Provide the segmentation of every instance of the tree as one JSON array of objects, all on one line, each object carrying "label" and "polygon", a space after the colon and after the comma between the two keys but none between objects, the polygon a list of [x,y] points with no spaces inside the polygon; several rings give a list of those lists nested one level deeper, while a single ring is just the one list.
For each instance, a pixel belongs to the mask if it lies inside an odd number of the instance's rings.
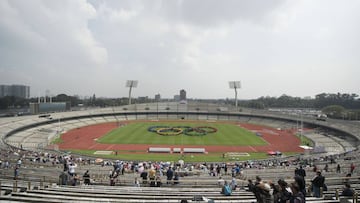
[{"label": "tree", "polygon": [[69,96],[65,94],[60,94],[53,98],[53,101],[58,102],[66,102],[71,104],[71,106],[77,106],[80,102],[81,104],[81,100],[77,97],[79,96]]},{"label": "tree", "polygon": [[29,101],[28,99],[12,96],[7,96],[0,98],[0,109],[18,108],[27,107],[28,107],[29,103]]},{"label": "tree", "polygon": [[260,101],[252,101],[250,102],[249,102],[248,106],[251,108],[260,109],[264,109],[265,107],[264,103]]},{"label": "tree", "polygon": [[332,118],[342,118],[345,112],[346,112],[345,108],[339,105],[331,105],[324,107],[322,110],[323,113]]}]

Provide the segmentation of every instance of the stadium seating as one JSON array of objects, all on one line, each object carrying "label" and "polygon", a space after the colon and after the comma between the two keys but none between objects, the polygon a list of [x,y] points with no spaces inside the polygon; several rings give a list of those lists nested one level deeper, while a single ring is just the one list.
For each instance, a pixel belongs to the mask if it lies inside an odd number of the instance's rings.
[{"label": "stadium seating", "polygon": [[[328,172],[323,172],[329,191],[324,191],[322,198],[314,198],[308,194],[306,198],[307,202],[334,202],[347,201],[352,202],[355,197],[345,198],[341,197],[337,199],[337,195],[343,186],[344,181],[349,181],[356,192],[360,191],[358,165],[360,152],[350,143],[343,139],[326,135],[326,139],[318,134],[308,135],[322,145],[327,144],[328,150],[337,151],[331,157],[335,158],[336,163],[331,162],[329,154],[315,154],[300,156],[272,158],[265,160],[248,162],[248,167],[243,168],[242,173],[236,176],[238,188],[231,196],[224,196],[220,194],[220,188],[218,182],[219,176],[211,176],[209,172],[209,166],[193,164],[193,170],[178,167],[177,171],[181,176],[178,184],[166,184],[166,177],[162,177],[162,187],[150,187],[149,183],[143,184],[139,187],[133,187],[134,178],[140,178],[139,173],[128,171],[117,178],[115,186],[109,186],[110,179],[108,173],[114,167],[110,164],[99,165],[91,158],[73,155],[78,164],[76,171],[80,176],[88,169],[91,175],[92,185],[86,187],[81,180],[77,186],[59,186],[59,176],[63,168],[62,163],[52,163],[52,158],[46,161],[48,154],[59,156],[68,156],[63,153],[45,149],[37,144],[44,142],[53,131],[48,131],[60,127],[56,120],[62,120],[60,128],[64,131],[92,124],[137,119],[179,119],[178,115],[169,112],[177,107],[173,105],[160,105],[160,109],[168,114],[146,116],[126,115],[104,115],[111,114],[117,111],[123,111],[122,108],[116,109],[111,108],[74,112],[65,112],[53,114],[52,118],[55,122],[49,123],[47,119],[33,116],[0,119],[1,152],[0,157],[2,164],[0,168],[0,202],[7,202],[133,202],[179,202],[183,199],[196,203],[196,197],[204,197],[215,200],[215,202],[255,202],[255,196],[246,190],[247,179],[254,179],[259,175],[263,180],[275,182],[281,178],[289,182],[293,179],[295,167],[301,162],[306,163],[306,180],[308,188],[314,174],[312,170],[314,165],[319,169],[323,169],[328,164]],[[293,125],[291,121],[271,119],[262,117],[215,115],[200,114],[185,115],[185,118],[213,120],[233,120],[252,123],[262,124],[273,127],[286,128]],[[325,125],[359,136],[359,127],[351,124],[328,121]],[[18,179],[13,181],[15,164],[22,154],[23,161]],[[3,138],[11,132],[27,125],[35,124],[41,122],[45,124],[18,131],[4,140],[12,146],[3,143]],[[204,148],[183,148],[184,153],[205,153]],[[349,172],[350,163],[356,163],[356,169],[351,178],[346,179],[345,175]],[[232,164],[229,169],[227,175],[222,168],[221,177],[231,182],[231,170]],[[7,159],[10,163],[10,168],[4,168],[4,164]],[[336,170],[336,164],[341,164],[340,174]],[[31,151],[20,151],[20,145]],[[209,111],[210,106],[198,107]],[[74,119],[64,120],[68,117],[74,117]],[[100,116],[92,116],[98,114],[105,114]],[[201,112],[194,109],[194,113]],[[40,157],[40,161],[33,161]],[[275,115],[282,118],[284,115]],[[149,111],[156,108],[152,106]],[[312,119],[311,123],[317,123]],[[212,111],[216,112],[215,106]],[[167,106],[171,110],[166,110]],[[221,163],[211,163],[216,165]],[[190,111],[191,107],[186,110]]]}]

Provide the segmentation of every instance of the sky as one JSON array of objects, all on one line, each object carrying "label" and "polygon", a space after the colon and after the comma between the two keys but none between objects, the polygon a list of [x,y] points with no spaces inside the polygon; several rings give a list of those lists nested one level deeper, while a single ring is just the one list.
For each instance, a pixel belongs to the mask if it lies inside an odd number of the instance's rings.
[{"label": "sky", "polygon": [[120,0],[0,0],[0,84],[21,84],[30,86],[31,97],[48,94],[55,95],[63,93],[70,95],[105,97],[115,98],[128,96],[127,80],[138,80],[138,86],[132,90],[132,97],[147,96],[153,99],[155,94],[160,94],[162,98],[171,98],[182,89],[186,90],[188,98],[201,99],[234,98],[234,90],[229,88],[229,81],[241,81],[241,87],[238,91],[238,99],[254,99],[264,96],[278,97],[284,94],[296,97],[312,97],[320,93],[360,93],[360,1],[356,0],[339,1],[335,0],[221,0]]}]

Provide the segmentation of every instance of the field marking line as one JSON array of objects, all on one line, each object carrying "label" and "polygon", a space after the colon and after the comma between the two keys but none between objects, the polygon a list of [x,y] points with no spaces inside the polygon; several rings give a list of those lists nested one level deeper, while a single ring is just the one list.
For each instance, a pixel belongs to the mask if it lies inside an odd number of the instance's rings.
[{"label": "field marking line", "polygon": [[104,149],[106,150],[109,150],[113,148],[115,145],[116,144],[112,144],[108,146]]},{"label": "field marking line", "polygon": [[250,146],[248,147],[255,152],[258,152],[254,147]]},{"label": "field marking line", "polygon": [[95,147],[99,144],[97,143],[94,144],[89,147],[89,149],[92,149],[97,148]]}]

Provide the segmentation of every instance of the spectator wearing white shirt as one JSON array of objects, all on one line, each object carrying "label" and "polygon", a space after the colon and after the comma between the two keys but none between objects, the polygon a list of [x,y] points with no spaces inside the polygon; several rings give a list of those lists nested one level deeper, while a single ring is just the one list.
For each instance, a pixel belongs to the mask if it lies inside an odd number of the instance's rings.
[{"label": "spectator wearing white shirt", "polygon": [[22,161],[21,159],[18,159],[17,164],[18,167],[21,167]]},{"label": "spectator wearing white shirt", "polygon": [[218,180],[218,186],[223,187],[224,185],[225,180],[220,176]]},{"label": "spectator wearing white shirt", "polygon": [[71,162],[69,166],[68,167],[68,171],[69,175],[73,176],[75,173],[75,169],[77,166],[77,164],[72,162]]}]

